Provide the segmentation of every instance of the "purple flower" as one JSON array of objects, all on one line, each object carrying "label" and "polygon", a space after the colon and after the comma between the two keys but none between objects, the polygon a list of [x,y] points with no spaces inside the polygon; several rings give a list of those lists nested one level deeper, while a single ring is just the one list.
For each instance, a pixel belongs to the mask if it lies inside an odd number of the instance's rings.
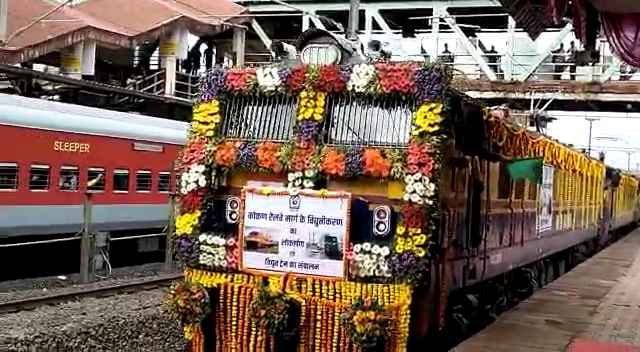
[{"label": "purple flower", "polygon": [[282,67],[278,69],[278,75],[280,79],[280,82],[284,85],[287,81],[291,75],[291,69],[286,67]]},{"label": "purple flower", "polygon": [[315,141],[317,136],[318,128],[318,122],[314,121],[307,120],[300,122],[297,126],[297,137],[301,140],[305,142]]},{"label": "purple flower", "polygon": [[392,275],[399,281],[413,284],[425,280],[428,276],[429,268],[427,259],[417,257],[413,252],[406,252],[401,254],[393,254],[389,260],[389,264],[392,269]]},{"label": "purple flower", "polygon": [[198,264],[199,249],[196,237],[190,236],[178,236],[175,241],[175,252],[180,260],[187,266],[194,266]]},{"label": "purple flower", "polygon": [[364,166],[363,151],[359,148],[353,148],[348,150],[345,154],[345,177],[355,177],[360,175]]},{"label": "purple flower", "polygon": [[421,68],[415,71],[414,77],[415,83],[418,89],[417,96],[420,102],[429,101],[439,101],[441,100],[444,88],[444,68],[437,66],[431,66],[433,67]]},{"label": "purple flower", "polygon": [[207,73],[201,80],[201,95],[199,101],[204,102],[210,101],[217,98],[221,90],[224,88],[226,79],[226,73],[223,69],[216,68],[207,72]]},{"label": "purple flower", "polygon": [[255,146],[251,143],[246,142],[239,148],[236,163],[239,167],[250,170],[256,167],[256,150]]}]

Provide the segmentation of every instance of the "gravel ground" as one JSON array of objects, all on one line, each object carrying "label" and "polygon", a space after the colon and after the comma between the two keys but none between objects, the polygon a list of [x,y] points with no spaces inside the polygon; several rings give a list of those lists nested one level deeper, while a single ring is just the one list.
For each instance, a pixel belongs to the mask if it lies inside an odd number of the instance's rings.
[{"label": "gravel ground", "polygon": [[[73,288],[74,289],[83,286],[79,281],[79,274],[67,275],[62,279],[59,277],[49,277],[17,280],[0,282],[0,303],[58,292]],[[96,278],[93,283],[88,284],[92,287],[98,287],[107,284],[111,285],[115,283],[129,280],[134,278],[151,277],[164,273],[163,268],[164,263],[153,263],[137,266],[120,268],[114,269],[110,276],[106,279]],[[181,272],[183,268],[177,267],[175,272]]]},{"label": "gravel ground", "polygon": [[53,306],[45,306],[29,311],[0,315],[0,351],[56,351],[73,352],[78,351],[102,352],[111,351],[116,352],[145,351],[154,352],[185,351],[185,344],[181,329],[163,310],[166,303],[166,291],[159,289],[103,298],[88,298]]}]

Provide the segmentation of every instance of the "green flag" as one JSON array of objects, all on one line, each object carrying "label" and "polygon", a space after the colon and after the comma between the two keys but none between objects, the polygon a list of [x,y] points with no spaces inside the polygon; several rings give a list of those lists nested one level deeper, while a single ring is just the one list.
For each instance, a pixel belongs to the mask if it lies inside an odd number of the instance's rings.
[{"label": "green flag", "polygon": [[542,181],[542,171],[543,159],[538,157],[534,158],[530,158],[518,159],[510,160],[506,162],[506,167],[511,179],[527,179],[539,185]]}]

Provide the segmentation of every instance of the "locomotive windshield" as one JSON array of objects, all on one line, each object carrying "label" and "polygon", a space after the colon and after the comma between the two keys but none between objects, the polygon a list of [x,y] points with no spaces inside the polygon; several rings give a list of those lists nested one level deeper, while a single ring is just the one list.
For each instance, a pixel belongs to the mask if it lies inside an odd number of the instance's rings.
[{"label": "locomotive windshield", "polygon": [[251,140],[255,141],[262,140],[285,141],[290,139],[292,135],[293,127],[291,116],[295,115],[296,105],[296,98],[289,96],[261,96],[243,95],[230,98],[227,107],[224,122],[222,128],[222,135],[228,138],[233,139]]}]

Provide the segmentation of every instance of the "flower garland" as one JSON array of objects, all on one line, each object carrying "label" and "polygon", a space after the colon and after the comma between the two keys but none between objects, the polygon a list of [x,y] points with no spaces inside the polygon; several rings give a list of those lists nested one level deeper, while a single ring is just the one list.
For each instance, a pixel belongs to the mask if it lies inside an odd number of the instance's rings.
[{"label": "flower garland", "polygon": [[391,333],[391,315],[386,308],[382,306],[379,302],[370,298],[362,298],[358,297],[351,305],[341,316],[341,321],[351,341],[362,347],[367,347],[384,343]]},{"label": "flower garland", "polygon": [[287,329],[295,329],[295,327],[287,326],[290,320],[291,307],[295,300],[284,291],[284,287],[278,282],[273,281],[268,285],[261,284],[259,286],[250,311],[251,316],[261,328],[265,329],[269,335],[273,335],[281,333]]},{"label": "flower garland", "polygon": [[171,316],[182,325],[185,330],[185,334],[190,341],[194,334],[194,328],[199,326],[202,321],[210,313],[210,301],[206,289],[200,283],[184,280],[173,283],[169,290],[168,309]]}]

